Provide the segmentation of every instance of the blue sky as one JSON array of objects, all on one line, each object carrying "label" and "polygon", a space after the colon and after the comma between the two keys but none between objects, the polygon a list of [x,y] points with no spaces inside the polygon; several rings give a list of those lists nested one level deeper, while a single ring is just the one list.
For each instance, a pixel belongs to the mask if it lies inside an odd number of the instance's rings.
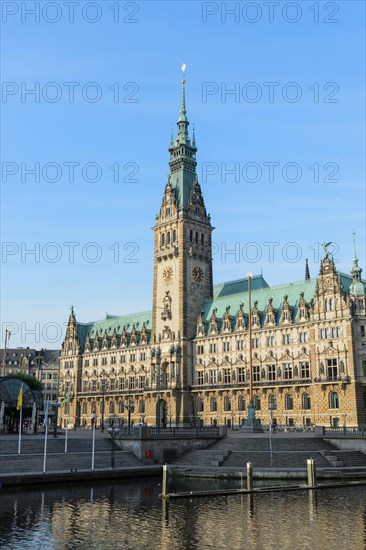
[{"label": "blue sky", "polygon": [[[243,278],[247,272],[262,273],[270,286],[304,278],[305,257],[309,258],[311,276],[319,273],[319,243],[332,240],[338,268],[348,273],[352,263],[352,230],[357,233],[357,250],[361,265],[365,270],[365,198],[364,133],[365,115],[364,2],[279,2],[270,21],[269,7],[262,2],[240,2],[236,14],[224,13],[236,6],[234,2],[105,2],[79,2],[74,9],[74,22],[70,22],[70,8],[63,2],[39,2],[39,16],[24,12],[35,7],[36,2],[2,2],[2,10],[2,238],[2,346],[6,322],[13,330],[11,346],[60,347],[71,303],[80,322],[101,319],[106,313],[121,314],[151,309],[153,265],[153,234],[152,229],[168,174],[168,150],[171,127],[176,127],[180,101],[181,63],[187,63],[186,84],[188,118],[196,127],[198,170],[207,207],[214,226],[214,282]],[[25,170],[39,166],[39,181]],[[70,162],[74,164],[74,178],[70,177]],[[26,94],[33,87],[38,95]]]}]

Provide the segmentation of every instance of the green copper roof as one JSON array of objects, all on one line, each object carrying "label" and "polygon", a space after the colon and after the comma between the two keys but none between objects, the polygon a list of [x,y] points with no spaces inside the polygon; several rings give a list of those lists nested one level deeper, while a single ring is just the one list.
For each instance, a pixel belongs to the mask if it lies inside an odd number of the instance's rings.
[{"label": "green copper roof", "polygon": [[128,334],[130,334],[134,324],[138,333],[140,332],[144,322],[146,327],[147,331],[151,332],[151,322],[152,320],[151,311],[149,311],[122,316],[117,316],[107,315],[105,319],[98,321],[87,323],[77,323],[77,331],[81,346],[81,350],[84,351],[85,341],[87,334],[93,341],[96,335],[98,335],[100,339],[104,336],[106,329],[110,338],[113,334],[115,328],[119,337],[121,334],[124,326],[125,326]]},{"label": "green copper roof", "polygon": [[[251,304],[253,308],[254,301],[258,301],[257,308],[264,315],[265,309],[268,304],[269,298],[273,299],[272,306],[277,309],[278,318],[280,315],[285,294],[288,296],[288,303],[293,309],[293,316],[296,317],[300,293],[304,291],[304,299],[309,302],[314,298],[316,282],[316,278],[305,281],[302,281],[269,287],[262,277],[252,278]],[[231,285],[233,291],[241,286],[247,288],[236,293],[230,293],[228,292],[223,295],[215,291],[220,285],[214,287],[214,299],[205,302],[203,307],[204,319],[208,322],[212,314],[213,309],[217,308],[217,318],[223,317],[227,306],[230,306],[230,315],[235,316],[239,310],[240,304],[244,303],[244,312],[248,314],[248,303],[247,280],[242,280],[224,284],[224,287]],[[257,284],[254,283],[257,278]]]},{"label": "green copper roof", "polygon": [[[237,280],[214,285],[213,289],[213,293],[214,299],[221,297],[248,291],[248,278]],[[252,276],[251,287],[252,291],[255,290],[270,287],[264,279],[262,275]]]}]

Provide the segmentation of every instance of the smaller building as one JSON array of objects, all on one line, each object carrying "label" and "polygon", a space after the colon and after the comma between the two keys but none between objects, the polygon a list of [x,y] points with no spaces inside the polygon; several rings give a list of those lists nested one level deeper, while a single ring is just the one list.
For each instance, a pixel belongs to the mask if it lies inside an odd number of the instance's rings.
[{"label": "smaller building", "polygon": [[58,389],[60,361],[60,350],[49,350],[45,349],[37,350],[29,347],[25,348],[19,347],[17,348],[7,348],[4,356],[4,349],[0,350],[2,366],[2,373],[6,376],[21,372],[21,373],[33,376],[44,384],[42,394],[44,402],[50,401],[49,415],[53,417],[58,400]]}]

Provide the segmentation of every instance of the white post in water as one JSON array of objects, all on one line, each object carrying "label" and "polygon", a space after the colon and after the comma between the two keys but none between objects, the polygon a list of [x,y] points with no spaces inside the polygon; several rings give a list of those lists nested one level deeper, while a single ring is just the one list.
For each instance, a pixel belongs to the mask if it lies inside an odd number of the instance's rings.
[{"label": "white post in water", "polygon": [[253,489],[253,467],[251,462],[249,461],[247,464],[246,469],[247,467],[247,489],[248,491],[252,491]]},{"label": "white post in water", "polygon": [[314,459],[310,458],[311,459],[307,459],[307,467],[308,485],[310,487],[316,487],[316,467]]},{"label": "white post in water", "polygon": [[162,490],[162,497],[166,497],[167,493],[167,486],[168,470],[168,466],[169,465],[165,464],[163,466],[163,471]]}]

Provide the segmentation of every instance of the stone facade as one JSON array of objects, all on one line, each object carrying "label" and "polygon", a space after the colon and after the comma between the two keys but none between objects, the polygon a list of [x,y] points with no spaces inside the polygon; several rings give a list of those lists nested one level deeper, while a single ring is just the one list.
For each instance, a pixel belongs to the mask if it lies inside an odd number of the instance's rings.
[{"label": "stone facade", "polygon": [[[247,416],[249,400],[249,358],[251,353],[254,396],[258,419],[268,424],[270,411],[280,425],[310,426],[314,424],[355,426],[366,424],[366,329],[365,288],[355,251],[351,275],[338,273],[325,244],[318,278],[311,279],[307,267],[305,280],[272,287],[260,276],[251,277],[252,302],[248,302],[248,279],[213,286],[211,234],[213,230],[196,173],[196,143],[189,136],[185,104],[185,85],[183,81],[177,138],[170,143],[170,172],[154,227],[154,278],[152,311],[122,317],[108,316],[102,321],[84,324],[78,323],[72,308],[62,349],[60,375],[60,400],[70,392],[70,404],[59,412],[64,426],[68,409],[70,424],[90,426],[92,411],[97,415],[97,425],[106,422],[157,425],[241,425]],[[252,342],[248,336],[249,309],[252,323]]]}]

